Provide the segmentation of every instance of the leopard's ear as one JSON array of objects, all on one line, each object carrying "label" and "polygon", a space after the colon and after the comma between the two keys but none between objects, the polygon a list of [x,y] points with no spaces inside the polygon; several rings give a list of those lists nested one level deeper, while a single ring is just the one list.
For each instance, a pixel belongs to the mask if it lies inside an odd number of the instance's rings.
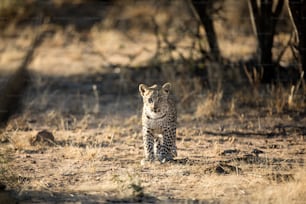
[{"label": "leopard's ear", "polygon": [[141,96],[144,96],[144,94],[148,89],[148,87],[144,84],[140,84],[139,87],[139,91]]},{"label": "leopard's ear", "polygon": [[168,82],[166,83],[162,86],[162,91],[163,89],[164,93],[169,94],[171,90],[171,83]]}]

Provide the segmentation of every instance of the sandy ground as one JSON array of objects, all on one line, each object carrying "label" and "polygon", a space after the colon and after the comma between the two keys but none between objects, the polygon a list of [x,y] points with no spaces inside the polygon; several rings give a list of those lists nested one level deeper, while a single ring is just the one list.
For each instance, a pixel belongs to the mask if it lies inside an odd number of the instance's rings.
[{"label": "sandy ground", "polygon": [[[200,120],[194,120],[189,116],[179,117],[179,127],[177,133],[178,156],[174,162],[163,164],[158,162],[141,165],[140,161],[143,157],[142,141],[138,115],[128,117],[113,118],[109,115],[108,122],[100,124],[99,128],[64,130],[56,130],[56,128],[48,128],[54,135],[56,144],[51,146],[45,144],[31,145],[29,140],[35,136],[39,128],[28,131],[19,130],[5,133],[10,136],[10,143],[0,145],[3,152],[7,152],[10,160],[5,164],[9,167],[5,173],[8,180],[8,189],[13,190],[15,198],[21,203],[57,203],[66,202],[77,203],[132,202],[193,202],[224,203],[257,202],[261,203],[274,202],[291,202],[302,203],[305,195],[305,169],[304,165],[305,151],[305,120],[295,121],[286,116],[277,117],[261,117],[246,115],[244,119],[233,117],[222,117]],[[95,120],[103,121],[103,118],[95,117]],[[258,121],[263,124],[259,130]]]}]

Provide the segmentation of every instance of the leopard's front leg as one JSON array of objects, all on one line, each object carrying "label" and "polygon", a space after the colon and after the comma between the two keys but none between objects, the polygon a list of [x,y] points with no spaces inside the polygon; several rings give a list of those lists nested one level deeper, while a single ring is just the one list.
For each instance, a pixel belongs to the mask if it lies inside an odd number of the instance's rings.
[{"label": "leopard's front leg", "polygon": [[144,148],[145,160],[149,161],[153,161],[154,159],[154,136],[152,130],[146,127],[143,127],[143,140]]},{"label": "leopard's front leg", "polygon": [[176,123],[175,123],[171,125],[171,128],[169,128],[169,133],[171,140],[171,153],[173,157],[176,157],[177,155],[176,137]]},{"label": "leopard's front leg", "polygon": [[157,155],[158,159],[160,162],[164,162],[173,160],[173,156],[175,156],[173,153],[174,147],[175,149],[175,154],[176,152],[176,145],[174,141],[172,140],[174,139],[170,128],[165,128],[163,132],[162,137],[159,141],[157,145]]}]

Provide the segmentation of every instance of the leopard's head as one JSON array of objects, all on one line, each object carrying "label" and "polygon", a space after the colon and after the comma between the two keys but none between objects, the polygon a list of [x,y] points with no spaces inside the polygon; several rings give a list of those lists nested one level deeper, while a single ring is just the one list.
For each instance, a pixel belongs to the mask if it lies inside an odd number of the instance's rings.
[{"label": "leopard's head", "polygon": [[144,84],[140,84],[139,87],[139,92],[143,99],[145,115],[146,114],[149,118],[154,119],[160,119],[165,117],[167,112],[168,112],[169,106],[168,99],[171,89],[171,85],[168,81],[168,83],[166,83],[161,87],[155,85],[148,87],[148,86]]}]

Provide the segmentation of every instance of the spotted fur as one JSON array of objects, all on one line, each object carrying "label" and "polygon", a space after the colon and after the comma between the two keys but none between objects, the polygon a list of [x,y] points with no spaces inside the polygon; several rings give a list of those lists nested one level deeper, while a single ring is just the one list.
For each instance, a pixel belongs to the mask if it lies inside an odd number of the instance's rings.
[{"label": "spotted fur", "polygon": [[145,160],[152,161],[156,159],[162,162],[173,160],[173,157],[177,156],[176,139],[177,114],[175,101],[173,96],[171,92],[171,83],[165,83],[162,87],[155,85],[149,87],[143,84],[139,84],[139,92],[143,99],[142,126],[143,140],[144,146]]}]

